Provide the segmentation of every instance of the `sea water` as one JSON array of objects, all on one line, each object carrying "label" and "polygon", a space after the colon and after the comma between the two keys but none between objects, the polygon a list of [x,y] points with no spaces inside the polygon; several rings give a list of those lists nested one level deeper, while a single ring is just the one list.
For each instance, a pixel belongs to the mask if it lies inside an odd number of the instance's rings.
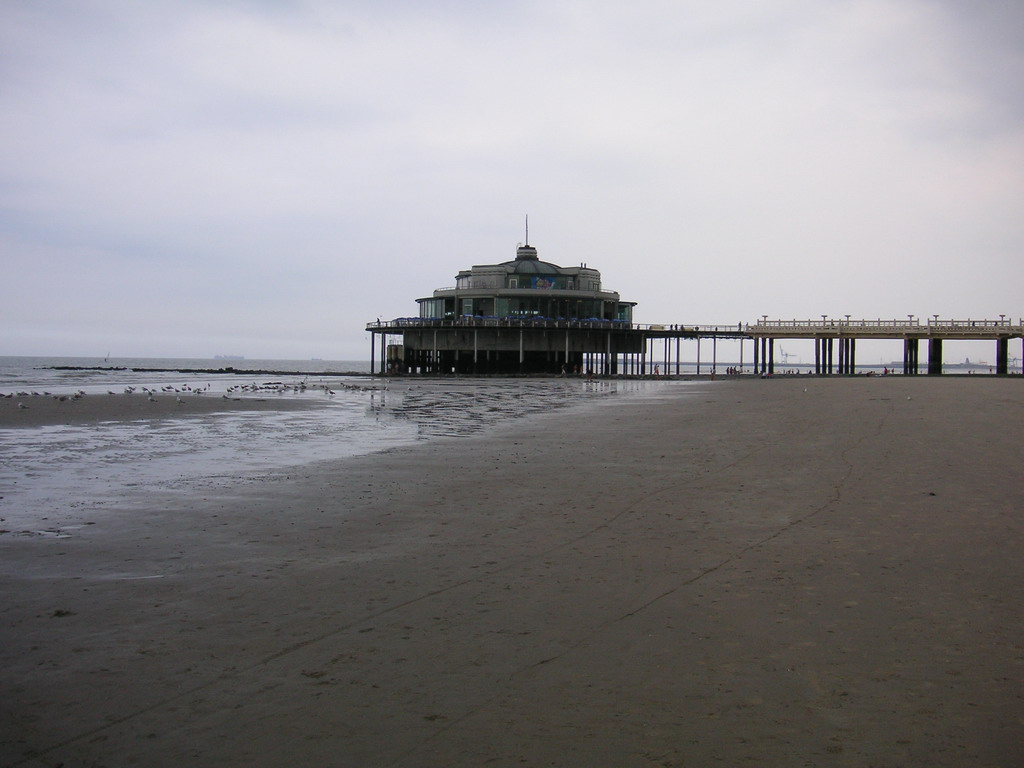
[{"label": "sea water", "polygon": [[[249,360],[90,360],[67,358],[0,358],[0,394],[17,391],[65,394],[81,391],[88,397],[124,397],[124,388],[207,387],[207,397],[218,397],[242,385],[261,388],[259,398],[297,398],[309,401],[310,409],[238,411],[157,419],[119,420],[85,424],[0,429],[0,530],[28,535],[59,535],[71,512],[100,508],[145,488],[188,493],[199,487],[224,486],[272,470],[375,452],[426,440],[475,436],[514,420],[625,395],[654,394],[670,384],[629,380],[477,378],[425,379],[406,377],[388,379],[359,375],[358,363],[339,361]],[[242,370],[290,371],[285,374],[208,373],[199,371],[227,366]],[[155,372],[138,369],[181,369]]]}]

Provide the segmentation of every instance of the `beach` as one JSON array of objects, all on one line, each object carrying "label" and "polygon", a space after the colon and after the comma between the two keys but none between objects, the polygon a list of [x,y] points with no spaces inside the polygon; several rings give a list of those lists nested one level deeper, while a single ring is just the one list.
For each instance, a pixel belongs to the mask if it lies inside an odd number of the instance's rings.
[{"label": "beach", "polygon": [[28,531],[0,523],[1,764],[5,766],[639,766],[1016,766],[1024,762],[1024,580],[1020,428],[1024,399],[1020,377],[790,377],[707,380],[638,397],[600,398],[501,424],[466,439],[440,437],[369,453],[238,475],[230,483],[135,486],[106,506],[57,509],[43,530]]}]

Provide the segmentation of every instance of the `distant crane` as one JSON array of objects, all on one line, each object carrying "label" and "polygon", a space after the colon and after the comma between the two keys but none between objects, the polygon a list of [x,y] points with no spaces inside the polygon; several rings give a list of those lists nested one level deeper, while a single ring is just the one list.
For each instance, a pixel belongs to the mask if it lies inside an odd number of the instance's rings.
[{"label": "distant crane", "polygon": [[780,345],[779,350],[779,354],[782,359],[783,364],[786,365],[789,363],[789,358],[796,357],[798,364],[800,361],[799,356],[789,353],[785,352]]}]

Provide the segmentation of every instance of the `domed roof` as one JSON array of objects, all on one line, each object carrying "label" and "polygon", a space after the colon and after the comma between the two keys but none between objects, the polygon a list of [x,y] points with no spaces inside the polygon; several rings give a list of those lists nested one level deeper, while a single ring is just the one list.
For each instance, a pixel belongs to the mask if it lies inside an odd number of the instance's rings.
[{"label": "domed roof", "polygon": [[510,268],[509,272],[517,274],[559,274],[563,271],[557,265],[539,260],[536,248],[528,244],[518,246],[515,261],[504,262],[504,266]]},{"label": "domed roof", "polygon": [[561,268],[556,265],[546,262],[537,260],[523,261],[517,261],[505,263],[512,266],[510,272],[517,274],[551,274],[556,275],[562,272]]}]

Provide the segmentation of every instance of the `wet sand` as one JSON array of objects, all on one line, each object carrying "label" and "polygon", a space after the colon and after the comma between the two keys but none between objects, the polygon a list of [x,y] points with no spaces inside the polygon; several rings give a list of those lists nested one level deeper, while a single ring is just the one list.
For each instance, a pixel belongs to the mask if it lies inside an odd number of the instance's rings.
[{"label": "wet sand", "polygon": [[0,397],[0,428],[87,424],[105,421],[122,421],[177,418],[215,413],[247,411],[290,410],[315,407],[319,404],[311,398],[302,399],[283,396],[250,394],[225,396],[218,394],[157,394],[150,400],[146,393],[138,392],[131,394],[90,394],[76,399],[70,393],[61,395],[64,399],[54,396]]},{"label": "wet sand", "polygon": [[1024,757],[1024,577],[1020,426],[1024,410],[1021,378],[782,378],[718,381],[665,398],[639,398],[556,412],[480,438],[448,440],[276,473],[213,495],[147,492],[99,513],[54,512],[68,538],[1,534],[0,764],[12,766],[480,766],[909,766],[1017,766]]}]

